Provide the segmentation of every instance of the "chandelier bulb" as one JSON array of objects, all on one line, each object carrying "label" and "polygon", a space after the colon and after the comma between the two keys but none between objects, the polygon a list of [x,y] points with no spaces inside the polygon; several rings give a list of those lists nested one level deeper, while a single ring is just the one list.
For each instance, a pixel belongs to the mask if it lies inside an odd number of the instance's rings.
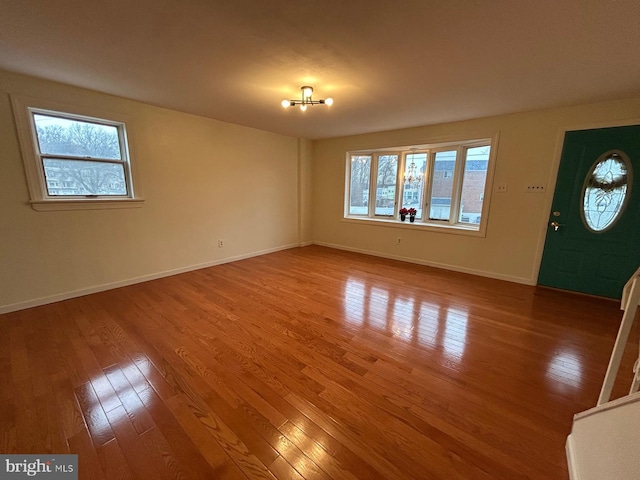
[{"label": "chandelier bulb", "polygon": [[324,104],[328,105],[326,106],[331,106],[333,103],[333,99],[329,97],[324,100]]},{"label": "chandelier bulb", "polygon": [[282,107],[285,108],[292,106],[290,100],[284,99],[283,99],[281,103]]},{"label": "chandelier bulb", "polygon": [[309,86],[305,86],[301,87],[304,99],[310,99],[312,96],[313,92],[313,88]]}]

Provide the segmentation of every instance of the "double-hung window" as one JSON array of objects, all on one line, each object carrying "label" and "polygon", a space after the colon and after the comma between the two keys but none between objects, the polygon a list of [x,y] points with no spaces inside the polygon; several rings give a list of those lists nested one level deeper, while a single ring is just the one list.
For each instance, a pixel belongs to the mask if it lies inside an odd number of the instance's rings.
[{"label": "double-hung window", "polygon": [[413,147],[402,147],[369,151],[349,152],[347,156],[347,171],[345,217],[352,219],[397,222],[410,215],[402,216],[406,212],[414,213],[414,224],[440,228],[444,227],[466,231],[483,231],[486,221],[488,192],[487,187],[492,169],[492,139],[479,140]]},{"label": "double-hung window", "polygon": [[93,208],[106,208],[133,206],[141,201],[135,192],[125,122],[117,120],[81,115],[64,111],[32,106],[19,99],[14,99],[14,105],[32,205],[38,210]]}]

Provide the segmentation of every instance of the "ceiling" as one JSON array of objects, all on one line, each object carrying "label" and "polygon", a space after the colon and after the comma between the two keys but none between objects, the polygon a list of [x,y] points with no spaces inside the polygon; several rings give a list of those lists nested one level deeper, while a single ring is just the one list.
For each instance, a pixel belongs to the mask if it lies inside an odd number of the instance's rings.
[{"label": "ceiling", "polygon": [[[0,65],[2,69],[32,75],[198,115],[288,135],[316,139],[415,126],[633,96],[640,93],[640,4],[639,0],[323,0],[55,0],[2,0],[0,10]],[[334,106],[314,106],[303,112],[296,108],[282,109],[280,100],[299,98],[302,84],[315,86],[314,98],[334,97]]]}]

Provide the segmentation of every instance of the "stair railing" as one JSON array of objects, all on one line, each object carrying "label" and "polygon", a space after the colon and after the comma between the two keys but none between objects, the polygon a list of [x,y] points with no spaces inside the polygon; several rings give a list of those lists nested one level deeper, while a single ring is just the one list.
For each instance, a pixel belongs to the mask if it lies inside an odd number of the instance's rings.
[{"label": "stair railing", "polygon": [[[602,405],[610,400],[612,390],[627,343],[640,301],[640,268],[638,268],[625,285],[623,292],[621,303],[621,308],[624,312],[622,320],[614,346],[597,404]],[[637,392],[640,386],[640,355],[635,364],[633,370],[634,375],[629,394]]]}]

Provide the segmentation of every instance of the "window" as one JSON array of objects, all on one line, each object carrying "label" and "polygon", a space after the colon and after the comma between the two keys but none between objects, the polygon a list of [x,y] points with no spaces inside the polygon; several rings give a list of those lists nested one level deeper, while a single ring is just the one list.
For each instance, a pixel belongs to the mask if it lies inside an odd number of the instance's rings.
[{"label": "window", "polygon": [[367,214],[368,210],[369,189],[371,165],[371,155],[351,155],[350,193],[349,212],[350,215],[356,215]]},{"label": "window", "polygon": [[41,102],[16,97],[12,97],[33,209],[44,210],[94,208],[109,208],[140,205],[141,201],[134,191],[133,173],[130,162],[126,126],[123,121],[100,118],[40,106]]},{"label": "window", "polygon": [[[401,147],[376,151],[350,152],[347,157],[347,190],[345,212],[345,218],[400,223],[399,208],[416,209],[416,223],[410,224],[441,228],[445,227],[468,231],[484,231],[486,211],[484,199],[488,198],[487,181],[491,163],[492,139],[479,140],[415,147]],[[369,202],[370,192],[375,192],[374,202]]]},{"label": "window", "polygon": [[457,154],[457,150],[448,150],[433,152],[433,173],[431,181],[429,211],[428,220],[447,221],[450,219],[454,186],[453,176],[445,176],[445,172],[455,170]]},{"label": "window", "polygon": [[593,232],[603,232],[612,227],[622,214],[628,197],[629,180],[631,172],[631,163],[625,152],[615,151],[602,155],[591,168],[584,182],[582,197],[583,197],[582,217],[588,229]]},{"label": "window", "polygon": [[394,208],[396,196],[396,190],[398,167],[398,155],[392,155],[387,154],[383,155],[377,155],[376,170],[377,174],[376,191],[376,197],[374,213],[377,216],[392,216],[394,213]]}]

